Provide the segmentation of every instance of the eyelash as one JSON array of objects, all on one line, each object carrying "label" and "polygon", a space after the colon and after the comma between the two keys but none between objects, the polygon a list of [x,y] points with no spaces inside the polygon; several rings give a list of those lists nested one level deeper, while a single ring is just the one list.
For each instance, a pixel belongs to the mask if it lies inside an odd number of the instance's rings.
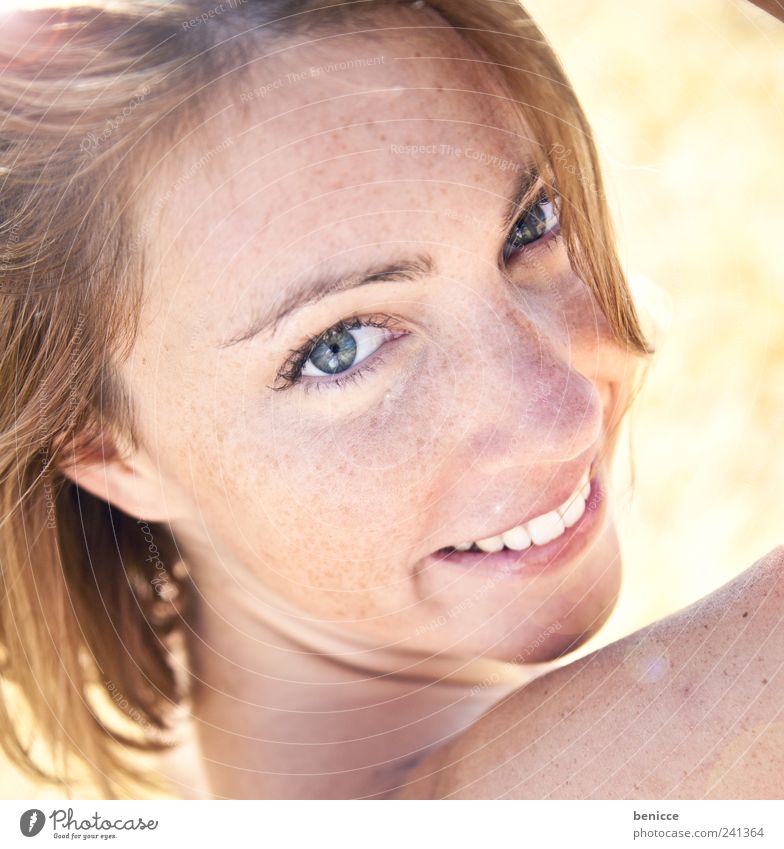
[{"label": "eyelash", "polygon": [[341,332],[370,326],[381,328],[389,328],[397,325],[397,319],[391,316],[378,314],[380,315],[362,316],[356,315],[341,320],[320,333],[310,337],[299,347],[290,351],[290,354],[278,374],[278,378],[283,381],[283,385],[269,387],[276,391],[281,391],[300,383],[306,392],[313,387],[319,391],[323,388],[338,389],[363,378],[381,364],[381,357],[377,352],[364,360],[357,368],[335,376],[328,380],[317,380],[311,379],[301,382],[301,371],[316,346],[322,338],[333,332]]},{"label": "eyelash", "polygon": [[[316,346],[322,338],[333,332],[341,332],[369,326],[387,328],[396,325],[397,319],[387,315],[364,316],[354,315],[341,320],[316,335],[308,337],[299,347],[290,351],[277,376],[283,385],[275,385],[268,387],[275,391],[282,391],[300,384],[305,392],[313,388],[319,391],[323,389],[341,389],[350,384],[360,381],[379,366],[384,360],[378,352],[368,357],[356,368],[327,380],[318,379],[302,381],[301,371]],[[511,257],[524,251],[534,245],[553,247],[551,236],[557,239],[560,233],[557,226],[530,245],[517,248],[508,258],[504,249],[504,261],[508,262]],[[531,204],[523,210],[507,236],[506,241],[510,239],[521,221],[540,204],[551,201],[544,189]]]},{"label": "eyelash", "polygon": [[[523,209],[513,225],[506,239],[503,254],[505,263],[515,256],[524,252],[534,246],[538,249],[546,247],[551,250],[556,246],[552,243],[557,240],[560,235],[560,230],[557,197],[550,197],[543,187],[538,195],[528,206]],[[517,231],[519,226],[524,219],[538,207],[548,203],[552,205],[554,212],[555,224],[552,229],[540,236],[540,238],[529,244],[518,247],[507,255],[505,246]]]}]

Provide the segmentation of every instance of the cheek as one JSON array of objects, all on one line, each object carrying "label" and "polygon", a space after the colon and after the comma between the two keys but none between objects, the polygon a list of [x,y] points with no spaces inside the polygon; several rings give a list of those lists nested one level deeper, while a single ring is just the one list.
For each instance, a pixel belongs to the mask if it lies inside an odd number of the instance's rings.
[{"label": "cheek", "polygon": [[[290,397],[262,405],[247,404],[239,419],[223,422],[221,437],[182,433],[187,455],[175,463],[181,469],[198,467],[197,486],[191,484],[197,514],[207,523],[207,532],[237,559],[287,595],[301,598],[329,590],[341,591],[333,598],[324,595],[323,602],[335,613],[340,605],[351,604],[352,613],[382,592],[386,603],[409,604],[411,544],[418,541],[429,499],[425,476],[432,471],[432,434],[425,433],[421,423],[432,419],[427,408],[430,401],[411,385],[391,384],[381,392],[382,403],[367,406],[363,415],[319,425],[315,406],[319,399],[308,398],[309,414]],[[196,412],[191,420],[202,420]]]},{"label": "cheek", "polygon": [[415,366],[407,376],[392,368],[389,377],[372,375],[372,388],[357,387],[346,390],[362,401],[362,412],[343,417],[334,416],[325,424],[318,408],[323,398],[309,397],[300,406],[290,397],[270,410],[270,440],[265,439],[265,462],[272,471],[272,484],[277,490],[274,500],[276,514],[285,511],[309,522],[321,541],[325,538],[349,541],[356,551],[379,557],[380,545],[388,552],[390,540],[406,541],[427,501],[428,480],[438,459],[433,450],[438,441],[438,410],[445,402],[435,382]]},{"label": "cheek", "polygon": [[553,342],[582,353],[597,349],[611,334],[605,318],[600,309],[593,293],[583,280],[574,273],[563,250],[558,250],[548,259],[540,261],[535,286],[527,290],[527,296],[534,305],[540,330]]},{"label": "cheek", "polygon": [[[558,302],[558,307],[568,336],[570,347],[581,365],[593,363],[594,372],[600,380],[617,379],[620,374],[619,369],[628,368],[629,363],[628,354],[624,353],[618,343],[608,321],[591,289],[570,270],[564,275],[561,296]],[[586,374],[590,379],[592,374]]]},{"label": "cheek", "polygon": [[549,275],[552,284],[538,293],[537,310],[540,319],[540,329],[561,350],[561,354],[569,364],[595,385],[600,394],[606,413],[610,414],[622,408],[632,386],[639,363],[635,356],[620,346],[591,289],[571,269],[565,261],[559,259],[553,261],[557,268],[551,269]]},{"label": "cheek", "polygon": [[[166,439],[153,440],[164,479],[184,490],[192,507],[189,521],[198,528],[199,540],[265,577],[285,593],[303,595],[308,587],[342,591],[377,593],[380,586],[390,601],[402,593],[410,565],[410,545],[418,540],[429,500],[426,476],[432,473],[438,427],[432,425],[434,408],[444,406],[432,390],[439,382],[424,375],[412,358],[409,379],[402,379],[399,368],[386,377],[378,373],[373,393],[359,386],[352,390],[350,414],[337,414],[338,401],[326,402],[326,393],[298,393],[297,389],[265,399],[251,370],[241,370],[206,383],[212,390],[174,382],[142,410]],[[363,600],[352,595],[355,606]]]}]

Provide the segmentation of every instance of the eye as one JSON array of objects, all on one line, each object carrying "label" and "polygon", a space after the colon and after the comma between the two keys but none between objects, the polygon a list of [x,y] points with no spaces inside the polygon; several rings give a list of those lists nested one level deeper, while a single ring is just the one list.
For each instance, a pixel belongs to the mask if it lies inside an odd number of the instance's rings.
[{"label": "eye", "polygon": [[385,328],[369,325],[356,324],[352,326],[338,326],[325,332],[311,351],[301,370],[301,375],[306,376],[318,377],[340,373],[361,362],[378,350],[387,338],[388,332]]},{"label": "eye", "polygon": [[555,203],[543,192],[530,207],[525,210],[513,227],[504,247],[504,261],[516,252],[537,241],[555,229],[559,224]]},{"label": "eye", "polygon": [[[388,316],[357,317],[339,322],[293,351],[277,375],[284,385],[270,388],[283,389],[309,378],[303,385],[306,389],[310,384],[342,386],[345,379],[357,379],[364,369],[358,368],[363,362],[374,359],[373,355],[386,343],[405,334],[389,329],[396,321]],[[344,374],[348,376],[342,380],[337,377]],[[330,376],[335,376],[334,380],[326,380]]]}]

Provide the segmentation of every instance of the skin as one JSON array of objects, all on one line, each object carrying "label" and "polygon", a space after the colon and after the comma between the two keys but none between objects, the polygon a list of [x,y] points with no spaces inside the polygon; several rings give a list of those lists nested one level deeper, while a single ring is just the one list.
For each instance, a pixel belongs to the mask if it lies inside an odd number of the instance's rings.
[{"label": "skin", "polygon": [[[212,794],[226,797],[285,798],[384,796],[396,791],[432,748],[465,732],[500,693],[371,674],[389,646],[446,658],[456,669],[474,657],[546,663],[581,644],[600,628],[617,598],[621,561],[610,512],[585,550],[556,569],[498,577],[423,560],[437,548],[487,535],[555,507],[597,456],[605,478],[638,363],[617,345],[588,288],[571,270],[563,244],[554,237],[505,266],[501,259],[506,233],[500,226],[515,187],[515,173],[464,155],[404,153],[409,145],[442,145],[480,151],[511,163],[525,161],[533,143],[505,101],[465,92],[500,93],[499,83],[481,66],[455,61],[445,82],[442,63],[405,56],[472,56],[455,34],[442,30],[435,42],[423,34],[342,40],[339,59],[383,57],[383,61],[289,83],[286,74],[335,60],[335,50],[310,44],[280,53],[227,93],[206,123],[171,147],[144,180],[149,273],[139,331],[129,358],[117,366],[134,402],[141,444],[134,450],[114,436],[119,455],[106,463],[86,458],[67,470],[76,482],[136,517],[170,523],[195,586],[196,604],[186,632],[195,693],[192,710]],[[348,316],[393,316],[399,338],[380,349],[378,365],[363,380],[339,389],[271,391],[289,351]],[[277,331],[237,343],[253,315],[278,302],[312,268],[339,272],[424,252],[431,254],[434,270],[420,282],[380,282],[326,298],[293,314]],[[319,623],[327,622],[362,649],[363,669],[352,656],[332,656],[291,638],[280,628],[282,603]],[[265,96],[240,97],[276,79],[284,83]]]},{"label": "skin", "polygon": [[559,670],[547,674],[498,704],[458,739],[424,760],[394,798],[641,799],[772,799],[781,797],[780,775],[784,761],[784,632],[784,546],[779,546],[731,582],[693,605]]},{"label": "skin", "polygon": [[[424,759],[392,797],[399,799],[549,799],[780,799],[784,762],[784,679],[782,675],[784,636],[784,546],[777,547],[728,584],[693,605],[565,667],[545,675],[496,704],[466,732]],[[784,21],[784,12],[778,0],[762,0],[755,4]]]},{"label": "skin", "polygon": [[[450,654],[457,666],[474,657],[547,661],[585,640],[600,627],[617,597],[620,571],[616,534],[609,518],[580,557],[551,572],[498,578],[442,564],[425,569],[424,557],[441,547],[484,536],[555,508],[599,455],[607,463],[636,363],[618,347],[587,286],[572,272],[563,243],[553,238],[505,266],[503,219],[516,187],[517,172],[462,155],[401,153],[411,145],[452,145],[518,164],[532,152],[515,113],[503,100],[459,91],[500,93],[499,81],[469,62],[455,63],[446,84],[442,64],[396,56],[472,56],[455,34],[441,32],[436,42],[422,32],[404,43],[393,34],[371,42],[359,36],[340,44],[340,59],[382,56],[382,61],[289,84],[243,104],[242,93],[336,56],[313,47],[291,49],[260,69],[247,88],[233,87],[190,144],[175,146],[148,178],[149,282],[137,340],[120,373],[134,401],[142,446],[112,464],[84,464],[72,472],[79,483],[138,517],[170,522],[200,596],[189,642],[200,693],[193,713],[203,717],[202,745],[227,765],[250,762],[253,773],[213,766],[213,787],[225,794],[345,793],[395,780],[358,774],[307,785],[256,773],[258,764],[291,763],[291,745],[276,754],[259,737],[278,740],[344,738],[357,724],[332,716],[313,730],[313,716],[293,711],[329,701],[313,681],[334,680],[336,705],[344,701],[346,670],[296,657],[300,685],[267,682],[292,665],[291,645],[270,624],[265,600],[277,597],[372,647]],[[289,352],[307,338],[354,314],[393,316],[403,336],[379,351],[386,360],[363,381],[334,391],[269,390]],[[311,267],[344,271],[401,255],[431,253],[435,270],[422,281],[378,283],[331,296],[294,314],[277,333],[222,347]],[[410,756],[459,729],[488,705],[480,694],[433,720],[434,700],[417,685],[411,714],[421,725],[416,734],[396,732],[396,703],[371,710],[374,738],[358,757],[375,776],[377,759]],[[368,683],[356,709],[408,693],[412,684]],[[302,770],[325,759],[317,750],[302,757]],[[197,165],[205,150],[216,151],[208,168]],[[346,752],[333,763],[345,770]]]},{"label": "skin", "polygon": [[[404,145],[439,144],[469,148],[517,163],[531,151],[513,112],[496,99],[446,91],[440,65],[394,59],[415,49],[459,56],[468,50],[452,35],[434,42],[419,34],[414,45],[352,39],[341,58],[384,56],[384,62],[283,87],[276,101],[261,100],[242,112],[240,90],[186,151],[176,146],[149,181],[152,210],[161,210],[159,180],[178,187],[151,225],[150,280],[134,353],[120,368],[136,407],[142,446],[106,484],[102,469],[80,478],[139,516],[170,521],[197,576],[220,567],[238,583],[256,580],[305,610],[340,622],[380,644],[402,641],[412,649],[511,658],[556,620],[563,628],[545,653],[550,656],[586,638],[601,624],[617,594],[620,562],[611,522],[589,554],[560,573],[497,582],[466,617],[454,615],[442,629],[427,626],[486,585],[487,576],[421,565],[424,557],[443,546],[471,539],[556,507],[600,453],[606,461],[635,364],[616,344],[586,285],[571,270],[563,244],[554,240],[508,267],[500,267],[506,233],[498,230],[515,185],[515,173],[463,156],[397,154]],[[391,314],[404,337],[378,352],[389,358],[362,382],[336,391],[268,390],[292,347],[351,314]],[[311,267],[347,269],[401,254],[431,253],[437,269],[420,283],[380,283],[331,297],[298,312],[277,333],[221,348],[247,326],[251,311],[266,308]],[[258,85],[315,63],[313,50],[294,49],[258,74]],[[498,83],[464,62],[455,87],[499,93]],[[202,154],[229,144],[207,167],[182,180]],[[395,87],[403,93],[362,94],[365,89]],[[351,128],[359,114],[369,122]]]}]

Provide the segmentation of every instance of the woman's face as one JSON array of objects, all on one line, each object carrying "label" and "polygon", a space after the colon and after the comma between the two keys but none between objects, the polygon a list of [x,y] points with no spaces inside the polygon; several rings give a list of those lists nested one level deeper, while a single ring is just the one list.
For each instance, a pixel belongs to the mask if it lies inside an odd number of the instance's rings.
[{"label": "woman's face", "polygon": [[[559,506],[600,454],[611,448],[609,433],[625,400],[633,363],[616,345],[588,287],[573,273],[547,205],[534,205],[528,228],[516,242],[505,222],[534,150],[499,87],[471,62],[442,59],[469,54],[455,36],[441,30],[436,42],[423,35],[339,38],[282,53],[255,72],[255,83],[231,88],[209,121],[170,150],[163,165],[148,175],[147,240],[152,242],[144,307],[135,348],[121,370],[136,405],[142,443],[160,480],[169,517],[199,583],[200,576],[253,599],[254,589],[270,588],[310,614],[340,622],[382,644],[531,661],[558,655],[597,629],[616,599],[620,565],[616,539],[604,500],[592,494],[583,520],[547,546],[533,546],[517,564],[506,554],[441,559],[440,550],[500,533]],[[313,339],[333,327],[314,351]]]}]

